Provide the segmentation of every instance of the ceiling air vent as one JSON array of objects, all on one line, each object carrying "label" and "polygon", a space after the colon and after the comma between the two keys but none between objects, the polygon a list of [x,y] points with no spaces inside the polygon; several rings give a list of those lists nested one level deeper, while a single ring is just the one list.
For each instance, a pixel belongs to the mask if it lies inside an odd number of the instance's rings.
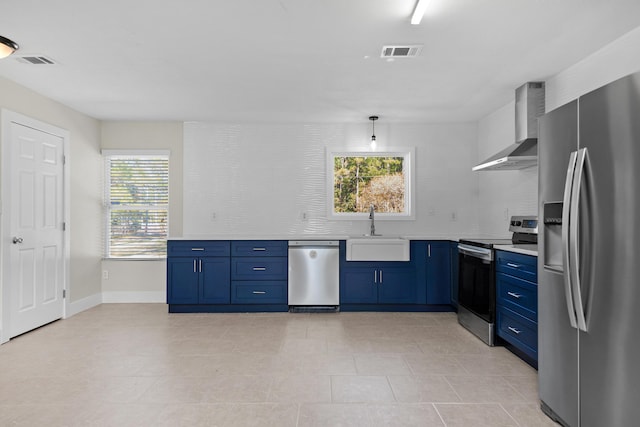
[{"label": "ceiling air vent", "polygon": [[400,58],[415,57],[419,55],[422,49],[423,45],[406,45],[402,46],[398,45],[396,46],[383,46],[381,54],[381,58]]},{"label": "ceiling air vent", "polygon": [[15,58],[20,62],[28,64],[37,65],[54,65],[56,64],[52,59],[45,56],[37,55],[37,56],[34,55],[30,56],[22,56]]}]

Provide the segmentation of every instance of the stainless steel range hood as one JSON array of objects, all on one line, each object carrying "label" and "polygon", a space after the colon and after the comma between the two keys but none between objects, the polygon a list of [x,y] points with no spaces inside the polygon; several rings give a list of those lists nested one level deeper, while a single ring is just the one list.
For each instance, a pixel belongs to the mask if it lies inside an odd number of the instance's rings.
[{"label": "stainless steel range hood", "polygon": [[475,171],[502,170],[516,170],[528,168],[537,165],[537,143],[538,129],[537,118],[544,114],[545,102],[545,87],[544,82],[529,82],[516,89],[515,115],[516,143],[504,149],[471,169]]}]

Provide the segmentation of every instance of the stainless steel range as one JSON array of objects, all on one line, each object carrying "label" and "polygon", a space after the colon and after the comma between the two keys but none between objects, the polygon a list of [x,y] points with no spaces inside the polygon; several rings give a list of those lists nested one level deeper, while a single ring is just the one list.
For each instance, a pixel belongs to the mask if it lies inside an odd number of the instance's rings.
[{"label": "stainless steel range", "polygon": [[461,239],[458,244],[459,258],[458,318],[459,323],[477,336],[488,345],[493,346],[495,342],[496,292],[495,279],[495,255],[494,246],[516,244],[537,245],[537,216],[512,216],[509,231],[513,232],[512,239]]}]

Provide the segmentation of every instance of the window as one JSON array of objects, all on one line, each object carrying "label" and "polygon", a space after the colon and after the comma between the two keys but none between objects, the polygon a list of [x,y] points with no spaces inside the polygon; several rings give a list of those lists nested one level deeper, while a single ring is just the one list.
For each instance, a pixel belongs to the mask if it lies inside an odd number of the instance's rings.
[{"label": "window", "polygon": [[368,215],[370,207],[373,204],[378,217],[384,219],[414,219],[412,208],[413,194],[412,177],[414,149],[395,149],[383,152],[364,152],[327,151],[328,202],[331,219],[352,219]]},{"label": "window", "polygon": [[166,242],[168,234],[169,166],[169,154],[165,151],[136,151],[104,150],[106,179],[105,192],[106,229],[105,256],[109,258],[131,259],[136,258],[166,258]]}]

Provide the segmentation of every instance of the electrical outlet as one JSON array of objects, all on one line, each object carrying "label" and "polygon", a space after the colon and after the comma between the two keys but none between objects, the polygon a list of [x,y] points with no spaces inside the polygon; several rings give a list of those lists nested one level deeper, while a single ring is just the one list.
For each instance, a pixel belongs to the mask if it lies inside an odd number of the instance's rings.
[{"label": "electrical outlet", "polygon": [[304,211],[300,213],[300,220],[304,222],[308,221],[309,216],[307,212],[305,211]]},{"label": "electrical outlet", "polygon": [[211,215],[211,221],[213,222],[217,220],[217,214],[216,212],[212,212]]},{"label": "electrical outlet", "polygon": [[450,218],[452,222],[453,220],[453,222],[457,221],[457,213],[458,212],[455,211],[451,212],[451,214]]},{"label": "electrical outlet", "polygon": [[103,270],[102,274],[102,278],[105,280],[108,280],[109,278],[109,271],[107,270]]},{"label": "electrical outlet", "polygon": [[504,218],[505,220],[509,220],[510,218],[509,214],[509,210],[510,209],[506,208],[504,210]]}]

